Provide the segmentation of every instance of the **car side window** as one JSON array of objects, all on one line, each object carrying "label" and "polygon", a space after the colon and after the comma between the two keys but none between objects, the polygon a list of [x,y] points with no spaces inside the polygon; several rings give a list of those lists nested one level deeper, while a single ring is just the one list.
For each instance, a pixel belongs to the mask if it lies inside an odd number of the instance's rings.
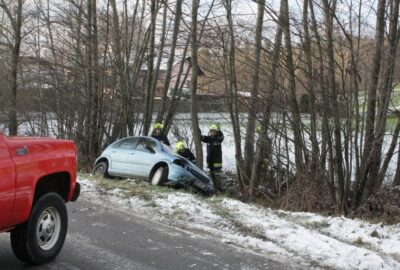
[{"label": "car side window", "polygon": [[154,154],[156,151],[157,144],[153,140],[145,138],[142,138],[138,144],[137,143],[136,150]]},{"label": "car side window", "polygon": [[134,149],[136,144],[138,140],[138,138],[126,138],[114,146],[115,148],[126,149]]}]

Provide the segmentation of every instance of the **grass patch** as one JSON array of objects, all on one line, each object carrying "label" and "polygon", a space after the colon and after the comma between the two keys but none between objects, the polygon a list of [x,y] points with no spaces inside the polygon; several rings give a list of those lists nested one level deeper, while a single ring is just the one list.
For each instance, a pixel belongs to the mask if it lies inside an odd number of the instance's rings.
[{"label": "grass patch", "polygon": [[156,198],[167,198],[168,195],[176,193],[178,191],[183,193],[192,194],[196,193],[190,189],[176,189],[172,187],[164,186],[154,186],[143,180],[127,179],[121,179],[117,178],[113,179],[107,179],[103,177],[99,176],[94,176],[90,174],[84,173],[79,173],[79,177],[93,181],[98,192],[104,195],[109,195],[112,191],[117,189],[121,190],[121,194],[116,195],[126,198],[136,197],[146,202],[150,202],[149,206],[153,207],[157,206],[150,203]]},{"label": "grass patch", "polygon": [[152,201],[153,198],[152,195],[148,192],[140,188],[133,186],[129,188],[128,189],[125,195],[128,198],[133,197],[137,197],[145,201]]},{"label": "grass patch", "polygon": [[271,241],[271,239],[269,239],[261,232],[255,228],[250,227],[244,224],[235,218],[228,210],[221,207],[218,203],[214,201],[212,204],[213,212],[215,214],[220,216],[231,223],[236,230],[244,235],[248,235],[262,240],[265,241]]},{"label": "grass patch", "polygon": [[154,201],[150,201],[146,204],[145,205],[145,206],[155,208],[158,206]]},{"label": "grass patch", "polygon": [[304,224],[305,227],[309,229],[319,229],[328,228],[330,226],[329,222],[324,220],[325,221],[320,221],[308,222]]},{"label": "grass patch", "polygon": [[176,219],[181,219],[181,217],[185,215],[185,212],[181,209],[176,209],[170,216],[171,218]]},{"label": "grass patch", "polygon": [[365,243],[361,237],[358,237],[354,242],[353,240],[353,244],[356,245],[361,246],[365,244]]},{"label": "grass patch", "polygon": [[370,237],[380,238],[381,238],[381,237],[377,231],[375,229],[370,235],[372,236]]},{"label": "grass patch", "polygon": [[233,219],[233,217],[231,213],[227,210],[219,206],[217,202],[213,202],[212,209],[214,214],[219,216],[225,219],[229,219],[229,220]]},{"label": "grass patch", "polygon": [[275,213],[277,217],[282,218],[288,219],[287,218],[289,217],[288,213],[281,211],[276,211]]},{"label": "grass patch", "polygon": [[91,175],[81,174],[79,175],[96,183],[96,187],[101,194],[107,194],[111,191],[118,189],[122,190],[121,191],[121,197],[126,198],[137,197],[145,201],[152,201],[155,188],[157,188],[157,192],[160,192],[161,188],[151,186],[146,183],[139,181],[131,180],[123,179],[125,180],[113,179],[106,179],[102,177],[96,177]]}]

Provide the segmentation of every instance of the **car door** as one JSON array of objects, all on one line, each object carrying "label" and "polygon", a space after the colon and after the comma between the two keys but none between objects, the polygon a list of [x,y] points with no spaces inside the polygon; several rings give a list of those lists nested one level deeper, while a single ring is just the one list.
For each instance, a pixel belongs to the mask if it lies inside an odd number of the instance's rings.
[{"label": "car door", "polygon": [[135,175],[146,178],[150,175],[150,172],[153,166],[156,162],[157,143],[153,140],[149,138],[141,138],[137,144],[135,148],[128,156],[128,160],[126,166],[126,170],[130,173],[135,171]]},{"label": "car door", "polygon": [[11,158],[8,147],[3,137],[0,133],[0,230],[12,225],[10,222],[10,216],[13,208],[15,197],[15,184],[16,178],[15,167],[14,163]]},{"label": "car door", "polygon": [[110,152],[110,161],[109,172],[112,173],[119,175],[126,175],[126,164],[128,157],[130,154],[134,149],[138,141],[138,137],[131,137],[123,139],[122,140],[113,146]]}]

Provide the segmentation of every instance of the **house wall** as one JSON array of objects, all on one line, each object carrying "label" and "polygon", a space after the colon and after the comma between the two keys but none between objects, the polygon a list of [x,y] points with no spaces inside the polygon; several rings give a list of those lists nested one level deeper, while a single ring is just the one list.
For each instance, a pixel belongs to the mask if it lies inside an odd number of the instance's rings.
[{"label": "house wall", "polygon": [[[183,66],[183,71],[181,75],[181,77],[180,84],[181,84],[187,73],[187,78],[183,86],[183,88],[190,88],[191,79],[192,75],[192,70],[190,66],[190,64],[185,61],[184,65]],[[174,65],[173,66],[171,72],[171,77],[170,88],[176,87],[175,86],[177,79],[178,81],[178,76],[181,63],[182,62],[179,62]]]}]

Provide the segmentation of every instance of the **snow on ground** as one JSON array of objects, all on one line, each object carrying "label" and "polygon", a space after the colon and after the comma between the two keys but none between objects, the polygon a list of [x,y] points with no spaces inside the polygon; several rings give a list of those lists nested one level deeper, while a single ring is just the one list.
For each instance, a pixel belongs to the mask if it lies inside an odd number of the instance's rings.
[{"label": "snow on ground", "polygon": [[[323,268],[336,269],[400,269],[400,224],[389,226],[378,224],[371,224],[365,221],[348,219],[343,217],[326,217],[316,214],[279,211],[264,208],[225,197],[217,196],[206,198],[184,192],[162,188],[155,189],[142,183],[133,181],[124,181],[122,187],[117,187],[119,181],[105,180],[99,181],[83,177],[80,181],[82,188],[82,196],[87,199],[127,210],[135,214],[187,230],[217,238],[223,242],[243,247],[290,265],[295,268],[304,269],[319,269]],[[113,183],[108,187],[103,183]]]}]

